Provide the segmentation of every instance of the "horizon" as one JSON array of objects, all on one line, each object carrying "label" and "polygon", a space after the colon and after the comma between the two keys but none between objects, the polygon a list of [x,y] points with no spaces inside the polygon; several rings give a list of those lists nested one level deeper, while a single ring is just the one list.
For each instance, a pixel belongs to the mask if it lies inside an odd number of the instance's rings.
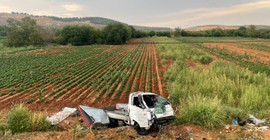
[{"label": "horizon", "polygon": [[[270,25],[270,19],[266,18],[270,10],[270,1],[252,0],[241,0],[237,1],[229,0],[225,2],[221,1],[207,0],[204,2],[199,2],[184,0],[180,2],[175,0],[166,1],[162,0],[151,0],[144,2],[140,1],[131,1],[117,0],[113,2],[106,0],[98,1],[94,0],[90,1],[82,1],[62,0],[58,1],[52,0],[28,0],[26,2],[15,0],[1,0],[0,12],[5,13],[17,12],[20,13],[28,13],[29,15],[44,16],[53,16],[65,18],[71,17],[101,17],[111,19],[132,25],[154,27],[166,27],[173,28],[178,27],[185,28],[208,25],[242,26],[247,25]],[[15,6],[14,3],[18,3]]]},{"label": "horizon", "polygon": [[[26,14],[30,16],[48,17],[66,18],[87,18],[87,16],[83,17],[76,17],[78,16],[70,17],[61,17],[57,16],[45,15],[35,15],[27,13],[21,12],[11,11],[13,12],[0,12],[1,15],[1,13],[4,14]],[[238,25],[233,25],[217,24],[203,24],[205,25],[200,25],[194,26],[183,28],[184,29],[196,27],[212,26],[233,26],[231,27],[235,26],[239,27],[244,26],[248,26],[252,25],[259,26],[270,26],[270,25],[257,24],[255,25],[256,24]],[[162,26],[151,26],[141,25],[137,25],[126,23],[124,24],[126,24],[134,26],[140,26],[151,27],[166,28],[174,29],[174,28]],[[104,18],[112,20],[113,20],[115,19],[112,19],[107,17],[91,16],[92,17]],[[116,21],[118,22],[122,22],[122,23],[124,22],[120,21],[115,20]],[[179,27],[178,25],[177,27]]]}]

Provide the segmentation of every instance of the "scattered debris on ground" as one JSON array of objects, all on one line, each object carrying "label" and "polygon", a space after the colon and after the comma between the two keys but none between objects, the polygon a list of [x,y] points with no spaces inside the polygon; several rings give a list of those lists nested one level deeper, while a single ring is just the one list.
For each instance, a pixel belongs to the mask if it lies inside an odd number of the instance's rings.
[{"label": "scattered debris on ground", "polygon": [[48,116],[47,119],[50,123],[51,122],[52,125],[55,125],[64,120],[72,114],[76,112],[77,109],[76,108],[72,108],[66,107],[62,109],[63,110],[59,112],[52,115],[53,116]]}]

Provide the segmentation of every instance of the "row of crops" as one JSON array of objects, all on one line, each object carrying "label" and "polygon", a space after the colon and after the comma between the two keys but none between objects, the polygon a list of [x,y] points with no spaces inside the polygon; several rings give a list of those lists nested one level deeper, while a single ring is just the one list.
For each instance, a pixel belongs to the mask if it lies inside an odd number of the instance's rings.
[{"label": "row of crops", "polygon": [[46,54],[27,54],[0,58],[1,65],[0,66],[0,101],[16,98],[19,99],[25,99],[27,103],[49,103],[53,101],[58,102],[62,100],[70,100],[74,101],[78,100],[89,99],[94,103],[100,99],[105,99],[115,100],[132,92],[139,91],[160,92],[151,85],[158,82],[154,78],[158,72],[152,72],[157,62],[153,63],[151,62],[154,56],[151,51],[151,45],[143,44],[142,42],[136,45],[112,46],[104,46],[72,47],[63,52],[58,52]]},{"label": "row of crops", "polygon": [[261,51],[270,52],[270,43],[268,42],[254,42],[256,43],[252,42],[245,42],[243,43],[238,43],[240,44],[239,47],[242,48],[252,49]]},{"label": "row of crops", "polygon": [[260,56],[257,56],[251,55],[246,52],[243,54],[238,53],[229,51],[226,47],[222,47],[222,48],[218,46],[216,47],[206,47],[205,45],[201,44],[195,44],[194,46],[209,53],[218,57],[235,63],[242,67],[244,67],[256,72],[267,73],[265,74],[270,75],[270,67],[269,63],[270,58],[268,58],[269,60],[267,61],[262,61],[260,60]]},{"label": "row of crops", "polygon": [[[205,42],[226,43],[231,43],[236,44],[237,48],[234,49],[237,50],[238,47],[244,49],[251,49],[261,51],[269,52],[269,48],[270,41],[266,39],[244,38],[235,38],[225,37],[221,38],[211,37],[202,37],[196,38],[186,37],[184,38],[176,38],[174,39],[182,43],[192,43],[194,47],[202,50],[210,54],[218,57],[223,59],[237,64],[240,66],[256,72],[267,73],[265,74],[270,75],[270,63],[269,65],[270,56],[266,56],[262,54],[254,55],[252,55],[246,52],[243,54],[238,53],[237,51],[231,51],[224,47],[218,45],[215,47],[209,47],[202,43],[198,43],[201,42]],[[266,60],[261,60],[261,57],[268,59]]]},{"label": "row of crops", "polygon": [[182,43],[216,43],[214,42],[219,43],[248,43],[252,42],[269,43],[270,41],[270,40],[266,39],[254,38],[238,37],[175,37],[174,39],[181,42]]}]

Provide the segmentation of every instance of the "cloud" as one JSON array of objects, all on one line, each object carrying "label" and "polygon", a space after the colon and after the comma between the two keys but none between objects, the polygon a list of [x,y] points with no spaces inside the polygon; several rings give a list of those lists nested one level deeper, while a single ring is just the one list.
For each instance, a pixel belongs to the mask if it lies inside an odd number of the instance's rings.
[{"label": "cloud", "polygon": [[63,5],[63,7],[64,8],[68,11],[74,12],[77,11],[81,11],[82,9],[82,7],[80,5],[76,4],[67,4]]},{"label": "cloud", "polygon": [[143,24],[145,25],[158,26],[175,26],[183,24],[186,25],[191,23],[197,21],[204,19],[208,19],[212,18],[221,17],[238,14],[248,13],[249,12],[264,8],[270,8],[270,1],[257,1],[259,2],[254,2],[242,4],[235,5],[227,7],[211,8],[187,9],[189,10],[180,11],[168,14],[159,15],[161,16],[159,17],[167,18],[167,20],[163,22],[147,23]]},{"label": "cloud", "polygon": [[11,8],[6,6],[0,5],[0,12],[8,12],[6,13],[12,12],[12,9]]}]

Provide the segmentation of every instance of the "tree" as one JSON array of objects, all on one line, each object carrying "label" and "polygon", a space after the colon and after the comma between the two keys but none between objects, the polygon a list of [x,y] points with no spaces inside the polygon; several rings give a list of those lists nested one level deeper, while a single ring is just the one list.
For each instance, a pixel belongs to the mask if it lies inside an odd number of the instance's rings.
[{"label": "tree", "polygon": [[258,37],[258,33],[259,35],[258,31],[257,31],[255,26],[254,25],[250,25],[247,29],[246,32],[248,37]]},{"label": "tree", "polygon": [[148,33],[148,37],[149,35],[151,37],[156,35],[155,31],[151,31]]},{"label": "tree", "polygon": [[181,28],[180,27],[176,27],[174,30],[174,36],[176,37],[182,35],[181,32]]},{"label": "tree", "polygon": [[136,33],[136,38],[140,38],[147,37],[147,33],[145,31],[137,30]]},{"label": "tree", "polygon": [[224,33],[222,29],[220,28],[216,28],[218,29],[213,29],[212,31],[212,35],[215,37],[219,37],[224,36]]},{"label": "tree", "polygon": [[180,35],[183,36],[189,36],[189,33],[187,31],[183,30],[181,30]]},{"label": "tree", "polygon": [[123,24],[118,22],[113,22],[115,23],[111,23],[107,25],[104,29],[102,33],[103,35],[104,42],[107,44],[117,45],[118,44],[123,44],[128,40],[129,36],[128,30],[126,25]]},{"label": "tree", "polygon": [[97,43],[98,39],[100,36],[97,31],[93,27],[87,26],[82,26],[75,25],[71,26],[67,26],[62,29],[60,33],[60,34],[61,35],[54,39],[57,43],[62,44],[64,45],[69,43],[72,45],[78,46],[79,45],[89,45]]},{"label": "tree", "polygon": [[5,26],[0,26],[0,38],[4,36],[6,36],[6,30]]},{"label": "tree", "polygon": [[136,34],[137,34],[136,30],[133,26],[129,25],[128,28],[130,34],[130,38],[136,38]]},{"label": "tree", "polygon": [[24,17],[26,18],[22,18],[21,21],[17,21],[13,19],[9,19],[7,20],[8,24],[6,27],[7,31],[7,36],[4,41],[4,45],[10,47],[14,46],[14,47],[30,45],[42,45],[44,42],[39,31],[39,30],[41,27],[37,25],[35,20],[34,20],[29,17]]},{"label": "tree", "polygon": [[41,37],[45,44],[46,43],[53,43],[55,37],[57,33],[60,33],[60,29],[58,28],[51,27],[43,28],[39,27],[38,30],[39,34],[40,32]]},{"label": "tree", "polygon": [[166,31],[160,31],[155,34],[158,36],[165,36],[170,37],[170,32]]}]

